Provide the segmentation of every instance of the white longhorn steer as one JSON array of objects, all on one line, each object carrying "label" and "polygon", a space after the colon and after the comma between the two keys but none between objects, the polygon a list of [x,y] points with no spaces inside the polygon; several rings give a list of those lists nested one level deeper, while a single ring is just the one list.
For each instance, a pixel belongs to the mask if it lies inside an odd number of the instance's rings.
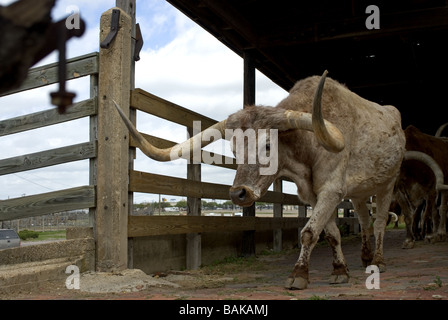
[{"label": "white longhorn steer", "polygon": [[[313,207],[313,214],[301,232],[301,250],[299,258],[285,285],[290,289],[305,289],[309,282],[309,266],[310,256],[321,232],[325,229],[326,237],[333,251],[333,270],[330,283],[346,283],[349,278],[348,268],[341,248],[340,233],[336,224],[334,212],[337,205],[345,198],[351,199],[360,221],[362,238],[362,260],[365,266],[372,264],[377,265],[382,272],[386,269],[383,254],[383,238],[395,181],[397,177],[405,150],[405,140],[399,111],[392,106],[382,106],[362,98],[334,80],[326,78],[327,71],[322,77],[314,76],[297,82],[288,96],[275,107],[248,107],[232,115],[228,119],[216,124],[213,128],[223,132],[227,129],[250,129],[254,131],[274,129],[278,130],[276,148],[269,152],[278,152],[278,161],[276,173],[269,175],[260,174],[261,163],[239,163],[231,191],[230,196],[235,205],[250,206],[262,196],[278,177],[289,177],[297,184],[299,198]],[[145,154],[155,159],[165,161],[173,160],[173,154],[180,154],[181,147],[204,144],[200,134],[183,143],[168,150],[157,149],[146,141],[120,111],[123,119]],[[372,195],[377,195],[377,216],[374,223],[375,249],[373,254],[370,243],[370,219],[366,201]],[[258,145],[258,150],[270,151],[270,140],[265,138],[265,145]],[[247,145],[247,140],[231,139],[242,141]]]}]

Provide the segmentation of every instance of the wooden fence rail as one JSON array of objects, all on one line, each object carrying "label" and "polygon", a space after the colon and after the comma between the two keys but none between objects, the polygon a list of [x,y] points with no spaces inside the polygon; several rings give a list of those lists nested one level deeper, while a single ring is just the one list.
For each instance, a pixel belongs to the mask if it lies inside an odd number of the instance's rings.
[{"label": "wooden fence rail", "polygon": [[11,158],[0,161],[0,175],[3,175],[37,169],[80,160],[95,158],[97,155],[97,146],[96,142],[87,142],[79,144],[50,150],[26,155]]},{"label": "wooden fence rail", "polygon": [[[132,171],[130,174],[130,191],[136,192],[172,195],[178,195],[196,198],[216,199],[229,200],[229,187],[231,186],[226,185],[197,181],[193,181],[185,179],[136,171]],[[294,205],[303,205],[300,201],[297,196],[293,195],[270,191],[268,191],[260,200],[261,202],[276,203],[280,203]]]},{"label": "wooden fence rail", "polygon": [[84,186],[60,191],[24,197],[8,200],[0,201],[0,221],[5,221],[40,216],[55,213],[74,210],[79,210],[88,208],[92,208],[96,206],[96,194],[94,186]]},{"label": "wooden fence rail", "polygon": [[[58,82],[58,63],[53,63],[51,64],[34,68],[30,70],[26,79],[19,88],[10,91],[2,94],[0,94],[0,97],[8,95],[53,84]],[[67,60],[66,80],[71,80],[98,73],[98,52],[88,54]]]},{"label": "wooden fence rail", "polygon": [[307,218],[271,218],[249,217],[224,217],[194,216],[132,216],[129,221],[128,228],[128,237],[135,237],[165,235],[212,232],[219,232],[242,231],[250,230],[261,231],[279,229],[295,229],[303,227],[306,224]]}]

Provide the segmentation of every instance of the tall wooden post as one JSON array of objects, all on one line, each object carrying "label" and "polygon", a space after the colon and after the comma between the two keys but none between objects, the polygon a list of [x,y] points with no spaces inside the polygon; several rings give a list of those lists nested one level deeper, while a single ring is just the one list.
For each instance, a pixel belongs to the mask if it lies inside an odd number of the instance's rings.
[{"label": "tall wooden post", "polygon": [[[116,0],[116,6],[126,12],[130,16],[131,20],[131,58],[129,62],[130,64],[130,90],[135,90],[135,68],[136,62],[134,58],[135,47],[136,39],[136,0]],[[132,269],[134,264],[133,259],[133,238],[128,238],[128,268]],[[136,157],[136,147],[129,147],[129,171],[134,170],[134,161]],[[132,192],[129,192],[128,195],[128,215],[132,215],[133,211],[134,196]],[[130,109],[129,117],[132,123],[136,124],[136,109]]]},{"label": "tall wooden post", "polygon": [[[282,229],[274,229],[273,232],[273,249],[276,253],[282,250]],[[281,203],[277,203],[275,204],[274,205],[274,215],[273,213],[274,218],[279,218],[283,217],[283,204]],[[274,183],[274,191],[282,193],[283,191],[282,181],[281,179],[277,179]]]},{"label": "tall wooden post", "polygon": [[[255,71],[255,67],[253,54],[250,50],[244,51],[244,93],[243,91],[244,98],[244,107],[250,105],[254,105],[255,103],[256,88]],[[255,255],[255,231],[252,230],[243,232],[242,255],[245,256],[250,256]],[[255,215],[255,203],[251,207],[243,208],[243,216],[254,217]]]},{"label": "tall wooden post", "polygon": [[[128,133],[113,105],[112,99],[119,104],[125,113],[129,113],[131,74],[130,70],[131,52],[131,17],[120,9],[120,15],[118,33],[108,49],[100,49],[99,60],[98,127],[98,160],[97,183],[97,208],[95,226],[97,245],[97,271],[108,272],[120,271],[127,268],[128,260],[127,226],[128,222],[129,149],[129,140]],[[104,40],[111,30],[112,8],[103,14],[101,18],[100,35],[100,41]]]},{"label": "tall wooden post", "polygon": [[[191,233],[186,235],[187,244],[186,245],[186,268],[190,270],[198,269],[201,265],[202,260],[201,251],[201,233]],[[187,197],[187,216],[201,216],[201,198],[195,198]],[[201,164],[194,164],[192,160],[187,166],[187,179],[194,181],[201,181]],[[194,132],[192,128],[188,128],[188,132],[190,137],[192,137]]]}]

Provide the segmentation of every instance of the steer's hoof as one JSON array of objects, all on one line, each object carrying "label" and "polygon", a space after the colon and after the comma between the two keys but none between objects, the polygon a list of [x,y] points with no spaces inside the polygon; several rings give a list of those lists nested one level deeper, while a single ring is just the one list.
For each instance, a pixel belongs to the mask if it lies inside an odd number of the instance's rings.
[{"label": "steer's hoof", "polygon": [[413,240],[407,239],[403,242],[402,247],[404,249],[412,249],[414,248],[415,242]]},{"label": "steer's hoof", "polygon": [[339,275],[331,275],[329,284],[337,284],[348,283],[349,279],[349,276],[346,274],[343,274]]},{"label": "steer's hoof", "polygon": [[446,234],[438,233],[436,237],[436,242],[445,242],[447,238],[447,235]]},{"label": "steer's hoof", "polygon": [[386,272],[387,269],[385,264],[383,263],[378,263],[377,265],[379,269],[380,273],[382,273]]},{"label": "steer's hoof", "polygon": [[308,284],[308,280],[299,276],[298,276],[294,278],[289,278],[287,279],[285,287],[288,289],[293,290],[301,290],[306,289]]}]

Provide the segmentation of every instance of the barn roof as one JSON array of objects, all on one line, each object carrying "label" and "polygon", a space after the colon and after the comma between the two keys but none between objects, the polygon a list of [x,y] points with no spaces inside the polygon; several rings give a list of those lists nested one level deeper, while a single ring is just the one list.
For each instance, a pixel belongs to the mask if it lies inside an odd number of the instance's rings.
[{"label": "barn roof", "polygon": [[[329,69],[329,76],[345,84],[353,91],[370,100],[383,104],[393,104],[402,112],[403,128],[412,123],[428,134],[434,134],[439,126],[448,121],[447,111],[448,103],[448,80],[446,76],[448,65],[448,0],[377,0],[373,1],[351,0],[315,0],[311,1],[289,0],[167,0],[243,58],[245,52],[251,52],[255,60],[255,67],[284,89],[289,90],[296,81],[311,75],[321,74],[325,69]],[[372,13],[366,13],[366,8],[374,3],[380,11],[380,29],[367,29],[366,21]]]}]

